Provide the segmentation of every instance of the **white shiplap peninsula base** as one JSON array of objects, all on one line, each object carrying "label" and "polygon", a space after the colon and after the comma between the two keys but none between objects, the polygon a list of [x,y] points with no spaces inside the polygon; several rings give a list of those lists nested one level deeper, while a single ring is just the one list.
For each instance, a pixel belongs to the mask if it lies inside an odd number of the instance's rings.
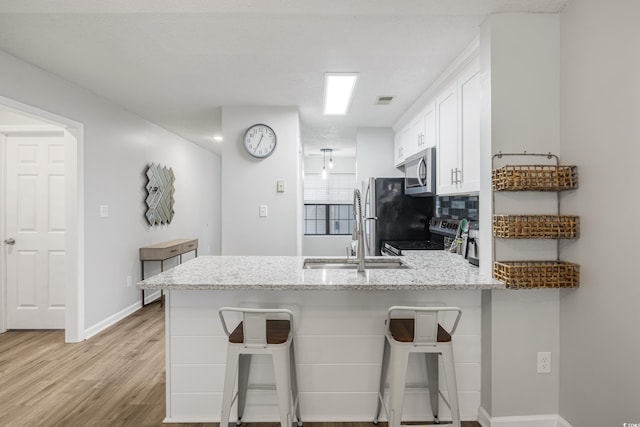
[{"label": "white shiplap peninsula base", "polygon": [[[342,270],[302,270],[302,257],[200,257],[143,282],[139,286],[149,289],[164,289],[167,294],[166,309],[166,344],[167,422],[219,422],[226,353],[226,337],[219,323],[218,309],[223,306],[266,307],[288,307],[295,313],[295,346],[303,421],[371,421],[374,415],[383,343],[384,318],[390,305],[420,305],[439,304],[460,306],[464,313],[454,338],[455,358],[462,419],[476,420],[480,404],[480,309],[481,289],[503,288],[502,284],[491,279],[479,277],[477,268],[470,266],[457,256],[442,251],[402,258],[415,268],[404,270],[368,271],[364,274]],[[268,390],[250,390],[244,421],[276,421],[278,417],[275,391]],[[405,420],[429,420],[431,415],[427,390],[407,390],[405,397]],[[250,385],[274,384],[273,372],[268,356],[253,358],[250,379]],[[410,359],[409,385],[424,385],[427,370],[421,358]],[[447,406],[441,403],[441,420],[450,419]]]}]

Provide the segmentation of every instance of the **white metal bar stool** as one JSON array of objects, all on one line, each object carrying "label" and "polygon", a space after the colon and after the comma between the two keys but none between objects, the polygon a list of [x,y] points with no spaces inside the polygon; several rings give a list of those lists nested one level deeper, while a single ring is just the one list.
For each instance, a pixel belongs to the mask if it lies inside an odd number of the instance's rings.
[{"label": "white metal bar stool", "polygon": [[[298,392],[293,343],[293,313],[286,309],[259,309],[224,307],[218,311],[224,331],[229,338],[221,414],[220,427],[228,427],[231,409],[236,397],[238,400],[236,425],[240,425],[245,407],[251,355],[256,354],[270,354],[273,359],[279,408],[281,427],[290,427],[295,419],[299,427],[302,425],[298,401]],[[242,320],[231,333],[228,328],[224,313],[237,312],[242,313]],[[237,376],[238,380],[238,391],[234,396],[234,388]]]},{"label": "white metal bar stool", "polygon": [[[459,407],[451,337],[457,328],[462,312],[459,307],[416,307],[394,306],[388,309],[385,330],[385,341],[379,391],[379,399],[374,424],[378,423],[381,410],[383,406],[387,416],[389,427],[399,427],[401,423],[407,368],[410,353],[424,353],[426,357],[427,372],[429,384],[431,405],[435,422],[439,424],[438,409],[438,395],[441,395],[451,410],[453,426],[460,427]],[[439,390],[438,369],[438,354],[442,356],[444,371],[448,393],[448,401]],[[450,332],[442,327],[438,321],[438,315],[442,312],[458,312]],[[387,372],[390,371],[389,407],[384,407],[383,396]],[[403,313],[405,317],[391,318],[393,313]]]}]

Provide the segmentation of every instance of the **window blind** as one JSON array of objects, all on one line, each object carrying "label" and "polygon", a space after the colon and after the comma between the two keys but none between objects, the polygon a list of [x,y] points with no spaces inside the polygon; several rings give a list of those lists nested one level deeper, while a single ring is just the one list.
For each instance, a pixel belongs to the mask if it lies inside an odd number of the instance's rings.
[{"label": "window blind", "polygon": [[355,174],[349,174],[331,173],[327,175],[327,179],[323,179],[321,174],[305,174],[304,181],[304,199],[305,203],[320,203],[324,202],[339,203],[353,203],[353,191],[356,186],[356,179]]}]

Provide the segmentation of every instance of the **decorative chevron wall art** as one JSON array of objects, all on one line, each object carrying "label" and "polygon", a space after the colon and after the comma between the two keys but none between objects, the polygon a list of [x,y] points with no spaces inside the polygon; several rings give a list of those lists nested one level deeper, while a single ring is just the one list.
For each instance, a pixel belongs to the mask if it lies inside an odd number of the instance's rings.
[{"label": "decorative chevron wall art", "polygon": [[150,225],[170,224],[174,215],[174,185],[175,177],[171,168],[152,163],[146,170],[146,175],[148,180],[146,185],[147,195],[146,200],[147,210],[145,215],[147,220]]}]

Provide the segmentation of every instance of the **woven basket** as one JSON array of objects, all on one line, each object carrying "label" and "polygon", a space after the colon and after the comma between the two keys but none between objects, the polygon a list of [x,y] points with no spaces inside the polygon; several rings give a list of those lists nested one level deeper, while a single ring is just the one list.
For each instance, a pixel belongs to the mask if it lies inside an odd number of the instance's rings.
[{"label": "woven basket", "polygon": [[574,189],[578,187],[577,174],[577,166],[545,165],[507,165],[492,171],[492,180],[493,190],[498,191],[523,191],[527,190],[540,191],[556,191]]},{"label": "woven basket", "polygon": [[579,265],[571,263],[558,261],[498,261],[494,262],[493,277],[506,283],[507,288],[514,289],[541,288],[573,288],[579,286]]},{"label": "woven basket", "polygon": [[495,237],[513,239],[570,239],[577,238],[579,234],[579,216],[555,215],[494,215],[493,220],[493,233]]}]

